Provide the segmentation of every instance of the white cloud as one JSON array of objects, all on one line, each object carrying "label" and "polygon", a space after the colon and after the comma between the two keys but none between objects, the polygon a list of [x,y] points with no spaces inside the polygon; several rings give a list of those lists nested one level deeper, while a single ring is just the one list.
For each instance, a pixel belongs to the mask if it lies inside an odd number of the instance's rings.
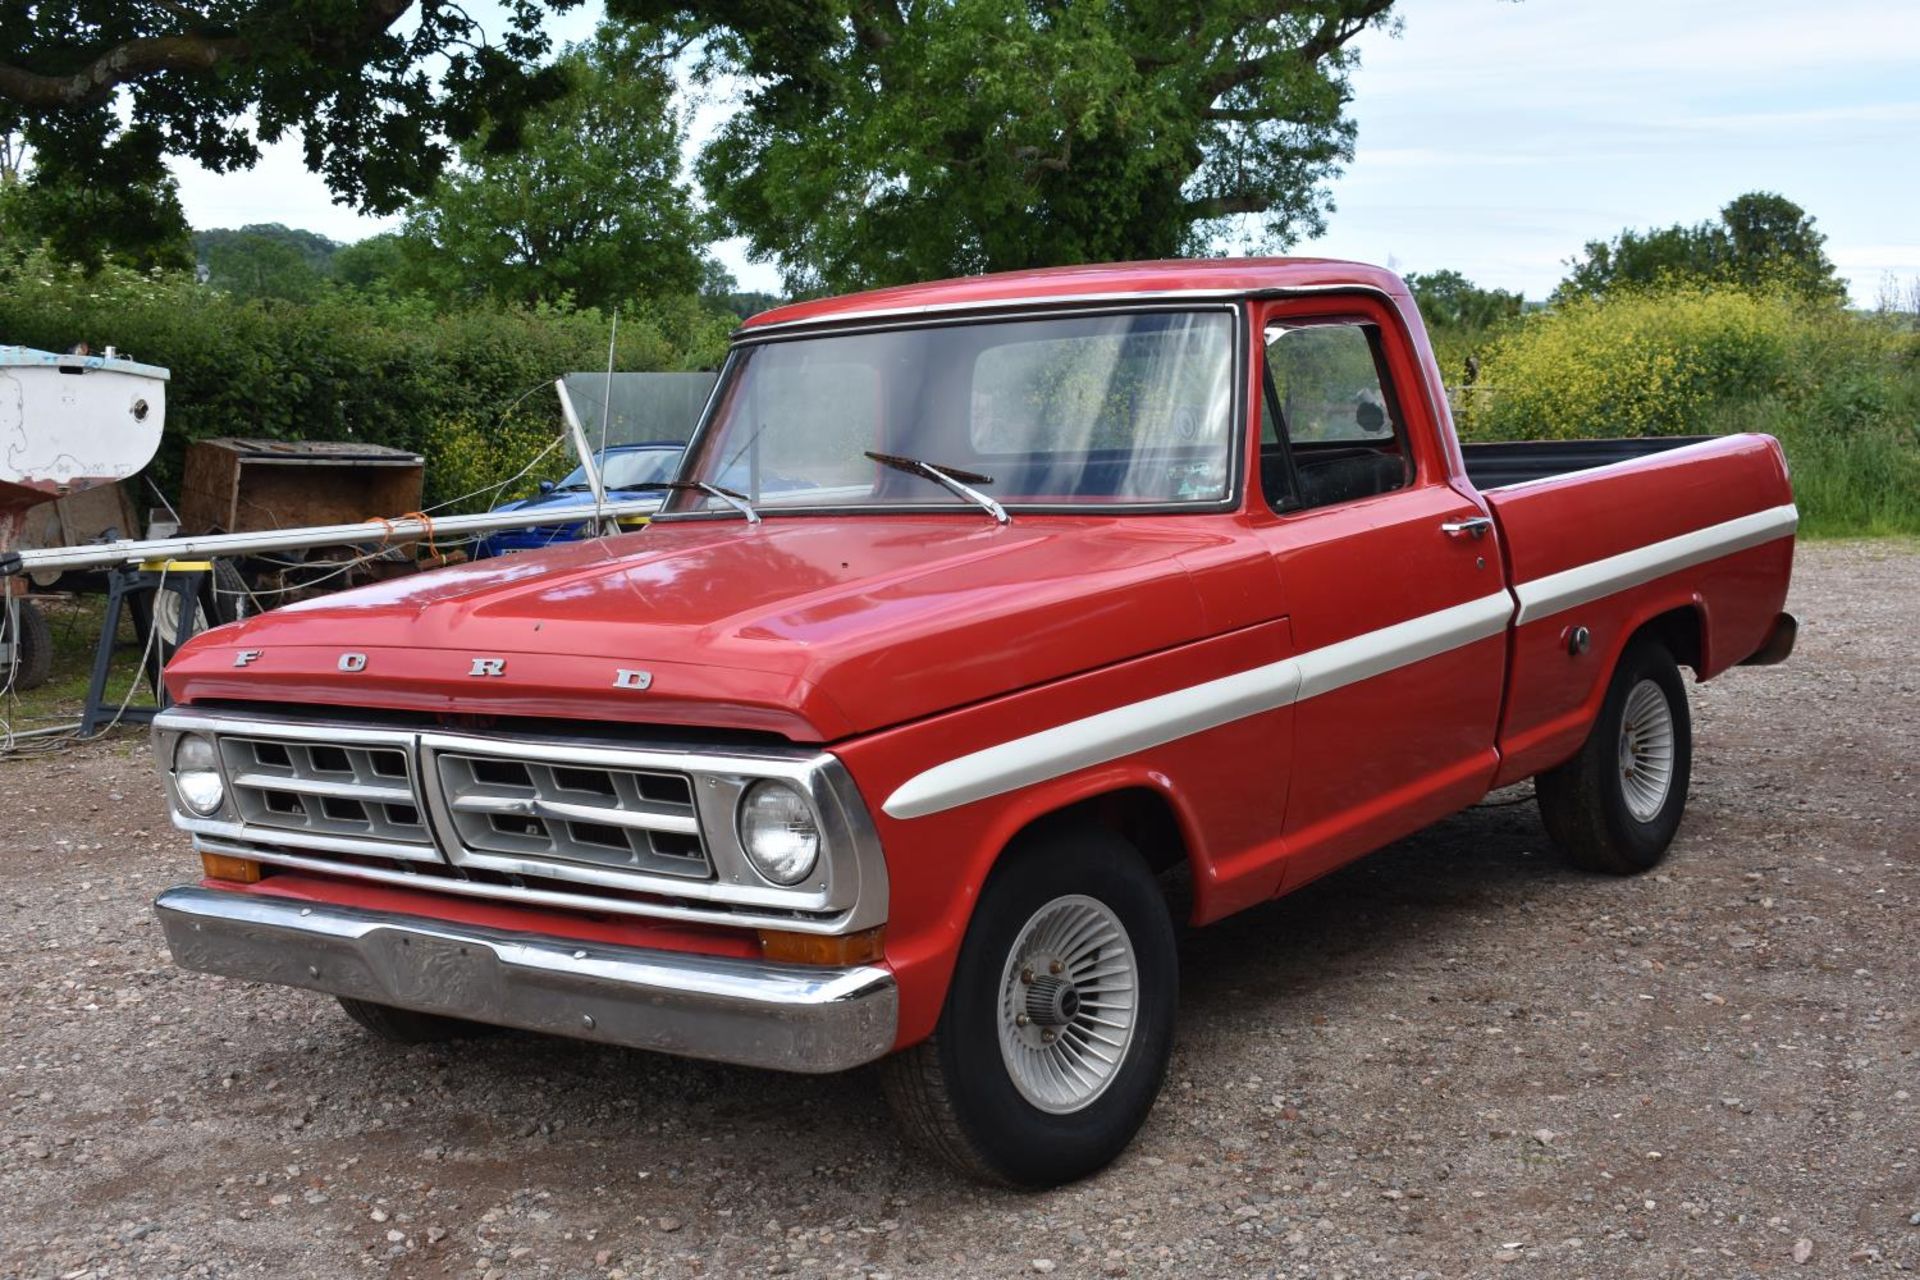
[{"label": "white cloud", "polygon": [[[1920,4],[1879,0],[1722,0],[1403,0],[1404,35],[1364,37],[1353,106],[1360,131],[1355,161],[1333,189],[1338,207],[1327,234],[1299,251],[1385,261],[1392,254],[1407,269],[1457,268],[1482,282],[1542,296],[1583,243],[1627,227],[1701,221],[1743,190],[1777,189],[1806,207],[1830,236],[1829,250],[1863,301],[1871,299],[1884,272],[1914,273],[1910,212],[1920,205],[1920,166],[1915,166],[1916,68],[1920,68]],[[278,220],[348,240],[392,225],[341,209],[299,161],[297,146],[282,145],[254,171],[220,176],[181,167],[183,200],[198,227]],[[715,249],[745,287],[776,287],[773,268],[747,263],[737,241]],[[708,135],[724,105],[708,104],[692,120],[695,141]],[[569,39],[589,31],[597,4],[570,13]]]},{"label": "white cloud", "polygon": [[1901,271],[1912,208],[1920,201],[1920,176],[1911,160],[1920,112],[1913,72],[1920,64],[1920,5],[1831,0],[1817,8],[1789,0],[1613,0],[1603,5],[1557,0],[1430,0],[1406,7],[1402,37],[1368,36],[1355,82],[1356,159],[1333,189],[1339,208],[1326,235],[1300,249],[1380,260],[1391,251],[1410,269],[1457,268],[1486,283],[1542,296],[1561,278],[1563,262],[1588,240],[1608,237],[1624,227],[1701,221],[1743,190],[1777,189],[1807,208],[1830,236],[1829,251],[1851,279],[1857,299],[1870,300],[1884,271]]}]

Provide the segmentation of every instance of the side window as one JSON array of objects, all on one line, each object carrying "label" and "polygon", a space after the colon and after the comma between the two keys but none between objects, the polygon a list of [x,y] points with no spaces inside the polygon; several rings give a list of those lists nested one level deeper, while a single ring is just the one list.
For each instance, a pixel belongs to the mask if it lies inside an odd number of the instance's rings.
[{"label": "side window", "polygon": [[1282,511],[1324,506],[1374,496],[1406,487],[1413,475],[1404,426],[1383,359],[1378,326],[1343,322],[1270,325],[1265,332],[1264,394],[1260,452],[1263,492],[1271,508]]}]

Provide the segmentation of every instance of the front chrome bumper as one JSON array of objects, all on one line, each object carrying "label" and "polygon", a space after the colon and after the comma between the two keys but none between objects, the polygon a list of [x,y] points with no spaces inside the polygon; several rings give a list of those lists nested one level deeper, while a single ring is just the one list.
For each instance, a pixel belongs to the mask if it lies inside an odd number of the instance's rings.
[{"label": "front chrome bumper", "polygon": [[764,1068],[813,1073],[844,1070],[881,1057],[892,1047],[897,1025],[897,990],[892,975],[881,967],[826,968],[634,948],[485,929],[415,917],[184,885],[164,892],[154,904],[176,963],[191,970],[292,986],[485,1023]]}]

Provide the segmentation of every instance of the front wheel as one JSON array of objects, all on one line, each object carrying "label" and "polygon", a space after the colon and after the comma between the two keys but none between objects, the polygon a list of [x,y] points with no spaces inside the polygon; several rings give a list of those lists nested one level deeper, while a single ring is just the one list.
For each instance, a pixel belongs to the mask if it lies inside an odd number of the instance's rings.
[{"label": "front wheel", "polygon": [[884,1089],[897,1119],[912,1137],[952,1166],[984,1181],[1033,1188],[1062,1184],[1100,1169],[1123,1150],[1145,1119],[1162,1084],[1171,1048],[1178,988],[1174,929],[1159,888],[1137,851],[1117,837],[1098,830],[1065,832],[1012,851],[984,889],[962,947],[934,1037],[887,1060]]},{"label": "front wheel", "polygon": [[396,1044],[424,1044],[483,1037],[498,1034],[499,1028],[442,1015],[421,1012],[338,995],[337,1001],[348,1017],[379,1039]]},{"label": "front wheel", "polygon": [[1690,779],[1691,723],[1683,679],[1671,653],[1656,641],[1645,639],[1631,643],[1621,657],[1588,739],[1574,759],[1537,777],[1536,793],[1545,826],[1575,867],[1623,876],[1648,870],[1662,859],[1676,834],[1684,811]]}]

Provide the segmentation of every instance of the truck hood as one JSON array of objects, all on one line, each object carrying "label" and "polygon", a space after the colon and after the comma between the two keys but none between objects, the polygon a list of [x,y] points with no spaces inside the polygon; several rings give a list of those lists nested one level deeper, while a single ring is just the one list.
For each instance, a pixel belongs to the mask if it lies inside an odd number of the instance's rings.
[{"label": "truck hood", "polygon": [[1190,517],[1030,517],[1002,527],[967,515],[772,518],[757,526],[726,520],[657,524],[642,532],[477,562],[297,604],[206,633],[187,646],[168,668],[169,690],[178,701],[234,699],[413,710],[449,715],[534,716],[765,730],[798,741],[827,741],[891,725],[1200,638],[1246,618],[1211,617],[1189,569],[1226,548],[1224,533]]}]

